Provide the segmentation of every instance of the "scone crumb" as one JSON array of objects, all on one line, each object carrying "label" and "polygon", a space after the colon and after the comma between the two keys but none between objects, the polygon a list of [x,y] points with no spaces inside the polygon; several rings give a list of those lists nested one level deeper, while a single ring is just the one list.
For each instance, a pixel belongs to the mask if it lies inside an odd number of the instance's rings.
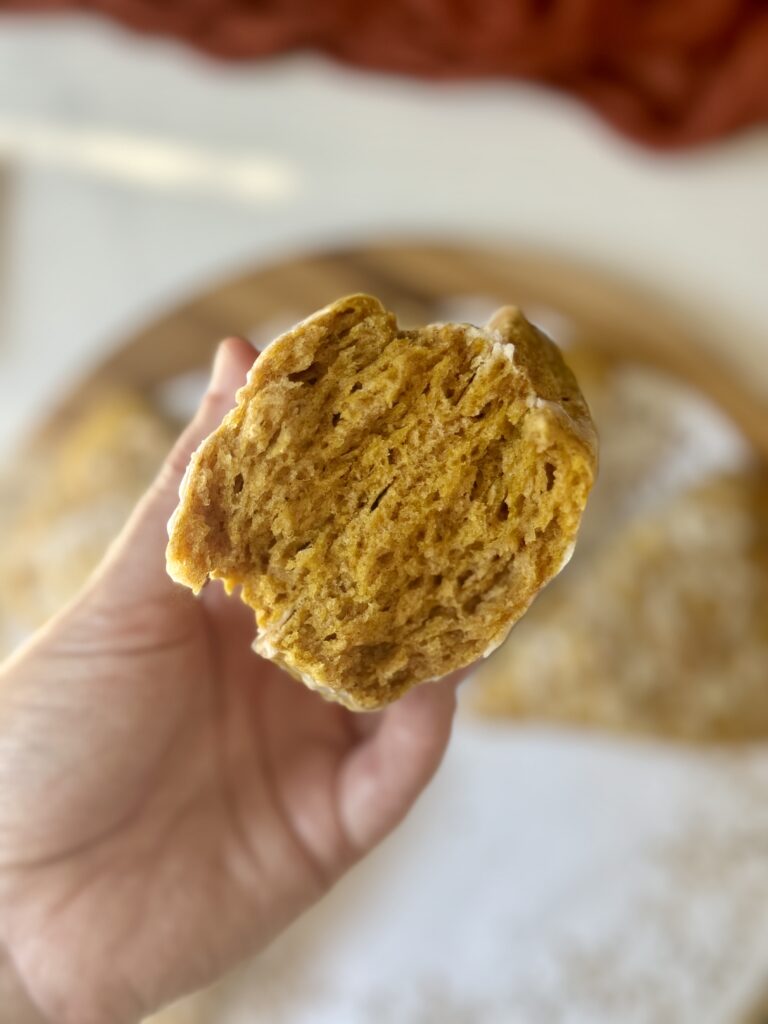
[{"label": "scone crumb", "polygon": [[440,677],[479,658],[502,639],[545,583],[561,568],[574,541],[595,473],[596,440],[586,403],[554,344],[511,306],[497,312],[486,328],[447,323],[405,331],[375,297],[356,295],[333,303],[275,341],[255,363],[234,409],[194,455],[179,507],[170,524],[168,568],[173,578],[198,591],[208,578],[221,579],[255,610],[259,632],[254,648],[312,687],[355,709],[379,708],[418,683]]}]

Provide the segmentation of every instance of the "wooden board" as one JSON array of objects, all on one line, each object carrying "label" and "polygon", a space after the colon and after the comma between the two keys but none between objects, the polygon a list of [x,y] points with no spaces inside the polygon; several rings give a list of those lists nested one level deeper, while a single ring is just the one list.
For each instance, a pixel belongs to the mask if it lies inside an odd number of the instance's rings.
[{"label": "wooden board", "polygon": [[[446,318],[446,311],[464,306],[478,310],[512,302],[542,320],[561,320],[570,339],[623,359],[646,363],[678,376],[712,399],[731,419],[762,455],[768,459],[768,420],[765,396],[740,377],[728,360],[725,326],[699,323],[694,315],[670,307],[656,296],[597,269],[537,250],[406,242],[325,252],[258,267],[218,284],[190,298],[120,344],[47,418],[31,442],[45,445],[73,417],[92,394],[109,385],[133,388],[152,398],[172,377],[207,367],[218,339],[235,334],[264,338],[275,324],[287,324],[344,294],[360,291],[372,292],[393,309],[405,326]],[[152,1019],[159,1024],[210,1024],[212,1003],[193,999]],[[768,1021],[762,997],[738,1020]]]},{"label": "wooden board", "polygon": [[538,250],[407,242],[329,251],[256,268],[217,285],[178,306],[120,345],[53,413],[34,440],[44,440],[76,412],[85,397],[103,384],[117,383],[149,393],[175,375],[207,366],[217,340],[230,335],[258,335],[265,325],[291,322],[344,294],[360,291],[372,292],[397,313],[402,324],[419,324],[442,318],[446,304],[462,297],[477,306],[513,303],[533,312],[542,310],[566,319],[570,335],[603,351],[655,365],[686,380],[707,395],[728,414],[759,451],[768,457],[768,420],[765,396],[741,379],[724,357],[728,341],[708,324],[697,323],[693,315],[670,308],[653,295],[595,269]]}]

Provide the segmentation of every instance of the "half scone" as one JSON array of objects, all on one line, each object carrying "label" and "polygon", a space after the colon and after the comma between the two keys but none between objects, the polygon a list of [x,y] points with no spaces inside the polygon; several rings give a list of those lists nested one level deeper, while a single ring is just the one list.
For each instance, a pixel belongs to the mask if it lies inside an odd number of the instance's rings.
[{"label": "half scone", "polygon": [[595,473],[596,438],[586,403],[555,345],[511,306],[499,310],[484,329],[464,324],[437,324],[406,331],[374,297],[359,294],[333,303],[276,340],[256,361],[232,411],[193,456],[169,530],[167,565],[172,578],[198,592],[209,578],[220,579],[255,611],[258,635],[253,647],[309,686],[355,710],[375,709],[392,701],[416,684],[438,678],[495,650],[538,592],[568,561]]}]

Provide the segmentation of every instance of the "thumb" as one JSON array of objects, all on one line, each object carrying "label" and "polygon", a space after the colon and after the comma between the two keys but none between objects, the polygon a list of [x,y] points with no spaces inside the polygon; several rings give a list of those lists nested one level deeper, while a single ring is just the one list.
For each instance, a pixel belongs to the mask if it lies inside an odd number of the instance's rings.
[{"label": "thumb", "polygon": [[244,339],[234,337],[221,342],[216,352],[209,384],[194,417],[175,443],[154,481],[136,507],[128,522],[108,553],[102,568],[106,573],[119,569],[121,576],[121,591],[128,594],[140,583],[142,595],[147,598],[156,587],[166,591],[173,586],[165,571],[165,550],[167,543],[167,524],[179,500],[179,490],[186,468],[193,453],[203,440],[216,429],[227,412],[234,406],[236,392],[246,381],[247,374],[259,353]]}]

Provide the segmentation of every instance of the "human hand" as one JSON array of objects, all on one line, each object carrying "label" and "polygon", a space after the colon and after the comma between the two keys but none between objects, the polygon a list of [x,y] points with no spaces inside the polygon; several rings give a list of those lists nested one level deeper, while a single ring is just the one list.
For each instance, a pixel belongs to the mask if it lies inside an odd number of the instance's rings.
[{"label": "human hand", "polygon": [[0,982],[4,956],[42,1020],[61,1024],[128,1024],[214,979],[242,958],[264,946],[400,821],[436,769],[449,737],[456,696],[450,682],[421,686],[382,712],[358,716],[307,691],[249,649],[255,629],[252,611],[211,583],[199,598],[173,584],[165,574],[166,523],[176,503],[179,483],[190,454],[227,412],[256,354],[246,342],[232,338],[219,348],[208,395],[133,517],[81,596],[3,667],[0,677]]}]

